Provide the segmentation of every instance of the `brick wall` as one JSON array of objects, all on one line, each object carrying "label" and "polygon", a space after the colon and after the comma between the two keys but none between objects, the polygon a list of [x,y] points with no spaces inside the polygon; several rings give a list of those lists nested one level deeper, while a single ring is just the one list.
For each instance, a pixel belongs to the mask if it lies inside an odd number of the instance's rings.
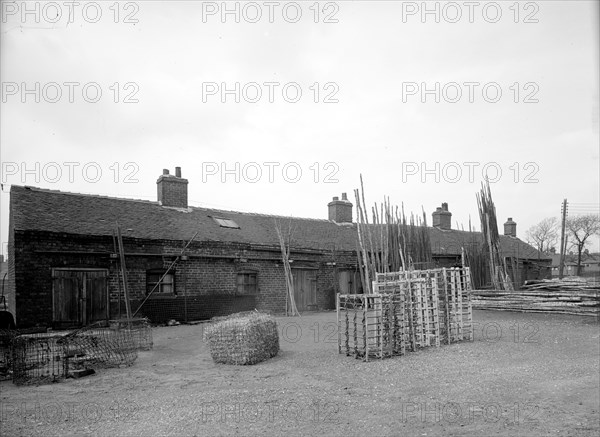
[{"label": "brick wall", "polygon": [[[186,252],[188,259],[179,261],[174,269],[176,296],[151,296],[138,312],[157,322],[173,319],[190,321],[252,309],[274,313],[285,312],[286,288],[283,268],[278,248],[257,250],[245,244],[214,242],[193,242]],[[108,270],[108,290],[110,298],[110,318],[126,313],[117,259],[110,256],[114,249],[112,237],[81,236],[17,230],[14,234],[14,250],[10,249],[9,260],[15,260],[13,272],[16,303],[14,307],[19,328],[36,325],[47,326],[52,325],[52,268],[100,268]],[[151,269],[166,269],[180,252],[184,243],[180,241],[139,240],[124,238],[131,308],[134,312],[146,297],[146,272]],[[349,253],[332,255],[331,252],[297,253],[291,252],[294,259],[302,259],[307,266],[317,267],[317,301],[319,309],[334,309],[337,283],[336,268],[332,263],[355,265],[355,254]],[[237,295],[236,278],[239,272],[257,272],[258,292],[254,295]]]},{"label": "brick wall", "polygon": [[7,274],[4,286],[5,286],[5,294],[6,304],[9,312],[11,312],[14,317],[16,305],[15,298],[14,275],[15,270],[14,251],[10,249],[12,246],[9,242],[8,251],[8,255],[9,257],[7,261]]},{"label": "brick wall", "polygon": [[12,203],[9,212],[9,238],[7,252],[8,257],[7,264],[8,274],[6,279],[5,288],[6,302],[9,310],[15,318],[16,323],[16,313],[15,290],[15,256],[13,236]]}]

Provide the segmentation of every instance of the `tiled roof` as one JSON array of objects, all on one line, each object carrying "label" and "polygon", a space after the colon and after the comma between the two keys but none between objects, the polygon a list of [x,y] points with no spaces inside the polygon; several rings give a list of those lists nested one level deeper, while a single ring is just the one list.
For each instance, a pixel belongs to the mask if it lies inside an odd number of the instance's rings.
[{"label": "tiled roof", "polygon": [[[198,231],[196,241],[213,241],[238,242],[258,245],[279,246],[274,221],[278,220],[285,234],[290,224],[292,229],[292,247],[305,249],[344,250],[352,251],[356,249],[356,224],[338,224],[329,220],[278,216],[194,207],[184,209],[164,207],[157,202],[82,194],[13,185],[11,189],[11,211],[14,230],[33,230],[84,235],[112,236],[117,220],[125,237],[144,239],[167,240],[188,240]],[[429,228],[433,254],[460,254],[461,246],[480,239],[482,234],[453,230],[444,231],[436,228]],[[501,245],[504,252],[524,258],[538,258],[537,250],[517,238],[501,236]],[[230,219],[239,225],[239,229],[220,227],[212,217]]]},{"label": "tiled roof", "polygon": [[[461,254],[461,247],[482,243],[483,239],[482,234],[478,232],[474,232],[455,230],[441,230],[437,228],[430,228],[430,237],[433,253],[438,255],[449,254]],[[535,248],[519,239],[515,237],[500,235],[500,246],[502,251],[505,256],[513,256],[524,259],[538,259],[538,252]],[[539,259],[548,259],[550,258],[542,254]]]}]

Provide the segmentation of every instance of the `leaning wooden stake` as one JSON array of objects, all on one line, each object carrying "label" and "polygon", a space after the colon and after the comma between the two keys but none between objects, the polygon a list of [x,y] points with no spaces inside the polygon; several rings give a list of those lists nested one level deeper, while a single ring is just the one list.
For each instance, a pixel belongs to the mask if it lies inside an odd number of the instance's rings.
[{"label": "leaning wooden stake", "polygon": [[124,247],[120,227],[117,223],[117,234],[118,240],[121,270],[123,280],[124,288],[124,295],[126,310],[127,319],[131,320],[132,316],[131,311],[129,298],[128,283],[124,252]]},{"label": "leaning wooden stake", "polygon": [[[121,305],[122,295],[121,280],[118,274],[117,278],[118,290],[118,315],[120,319],[121,317]],[[115,232],[114,229],[112,233],[113,239],[113,245],[115,255],[118,252],[116,238]],[[120,266],[119,269],[120,271]]]},{"label": "leaning wooden stake", "polygon": [[362,254],[364,268],[360,268],[364,275],[362,278],[363,282],[363,292],[366,294],[370,294],[370,284],[371,284],[369,272],[370,268],[366,247],[365,237],[361,229],[363,225],[364,221],[364,214],[360,202],[359,191],[355,189],[355,193],[357,204],[357,224],[358,240],[360,249],[359,256]]},{"label": "leaning wooden stake", "polygon": [[[287,290],[286,301],[286,315],[296,315],[301,316],[296,306],[294,295],[294,288],[293,275],[289,261],[290,247],[289,240],[291,240],[291,224],[288,230],[288,243],[287,247],[282,233],[280,224],[274,219],[275,227],[279,241],[282,254],[282,259]],[[287,302],[289,302],[289,309],[287,303]]]},{"label": "leaning wooden stake", "polygon": [[133,318],[138,313],[145,303],[155,291],[161,285],[163,280],[184,254],[188,247],[196,237],[198,233],[198,230],[187,243],[182,250],[178,256],[174,259],[154,286],[133,314]]}]

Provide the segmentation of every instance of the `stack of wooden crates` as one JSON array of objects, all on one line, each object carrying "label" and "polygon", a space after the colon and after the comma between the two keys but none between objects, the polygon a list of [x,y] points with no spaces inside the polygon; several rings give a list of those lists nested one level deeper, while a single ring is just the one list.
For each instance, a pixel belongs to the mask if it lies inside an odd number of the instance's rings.
[{"label": "stack of wooden crates", "polygon": [[389,273],[378,273],[373,285],[373,294],[353,295],[337,295],[338,351],[367,361],[371,358],[382,358],[405,354],[406,351],[414,351],[420,348],[468,340],[473,340],[473,331],[471,297],[472,288],[469,267],[404,271]]}]

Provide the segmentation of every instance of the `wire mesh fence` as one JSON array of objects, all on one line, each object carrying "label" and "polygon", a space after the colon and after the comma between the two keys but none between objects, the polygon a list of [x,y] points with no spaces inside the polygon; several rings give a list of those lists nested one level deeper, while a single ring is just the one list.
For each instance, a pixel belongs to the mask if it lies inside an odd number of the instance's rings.
[{"label": "wire mesh fence", "polygon": [[26,334],[16,335],[12,340],[12,374],[13,382],[19,385],[29,383],[43,383],[56,382],[66,377],[68,366],[64,358],[63,345],[60,340],[64,338],[67,333],[52,332],[54,333],[46,333]]},{"label": "wire mesh fence", "polygon": [[67,334],[61,341],[68,370],[87,368],[107,368],[131,365],[137,357],[137,351],[131,333],[127,330],[118,330],[106,327],[104,323],[97,323]]},{"label": "wire mesh fence", "polygon": [[119,331],[127,331],[131,337],[134,346],[136,350],[148,350],[152,349],[153,345],[152,329],[149,320],[146,318],[135,318],[129,319],[110,320],[110,328]]},{"label": "wire mesh fence", "polygon": [[15,384],[40,384],[60,381],[81,371],[89,369],[130,366],[138,356],[138,350],[147,350],[152,348],[152,331],[147,319],[131,319],[96,323],[74,331],[62,331],[35,333],[27,333],[13,330],[0,332],[0,374],[11,375]]}]

